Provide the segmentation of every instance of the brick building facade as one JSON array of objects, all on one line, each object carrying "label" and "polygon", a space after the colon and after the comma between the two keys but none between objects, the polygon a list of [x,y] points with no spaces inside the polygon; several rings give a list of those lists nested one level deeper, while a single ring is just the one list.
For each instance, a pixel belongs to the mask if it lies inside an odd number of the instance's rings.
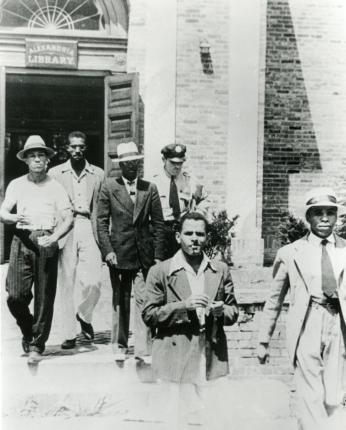
[{"label": "brick building facade", "polygon": [[[105,25],[98,19],[88,31],[82,28],[64,33],[64,38],[75,46],[77,60],[73,70],[28,68],[25,58],[27,39],[60,41],[59,30],[23,28],[0,26],[0,163],[4,164],[8,149],[13,143],[13,158],[28,134],[42,132],[48,144],[71,128],[81,128],[95,140],[95,158],[107,171],[112,164],[108,155],[114,153],[118,139],[136,136],[145,153],[144,174],[148,178],[161,164],[160,149],[175,140],[186,145],[190,171],[208,188],[216,208],[227,208],[229,215],[240,214],[236,237],[233,242],[234,267],[245,266],[248,274],[242,279],[236,279],[238,297],[242,307],[242,322],[228,332],[231,360],[237,375],[245,368],[255,374],[258,370],[255,354],[257,319],[264,300],[264,292],[270,277],[259,272],[263,264],[271,264],[277,246],[276,233],[281,213],[287,210],[297,210],[307,189],[313,186],[331,185],[346,200],[346,121],[346,42],[345,23],[346,3],[340,0],[167,0],[98,0]],[[280,322],[274,341],[274,355],[270,371],[285,378],[291,372],[284,347],[284,331]],[[63,94],[61,116],[58,122],[54,94]],[[2,171],[0,187],[1,197],[7,184]],[[100,104],[85,103],[87,94]],[[32,107],[29,118],[23,107]],[[201,51],[203,46],[209,48],[206,57]],[[31,92],[39,99],[33,105]],[[235,279],[243,272],[234,270]],[[11,102],[16,108],[11,116]]]},{"label": "brick building facade", "polygon": [[[286,210],[294,211],[299,207],[306,191],[313,186],[334,186],[342,199],[346,199],[346,179],[344,172],[346,163],[345,130],[344,120],[346,111],[346,69],[344,21],[345,5],[340,0],[324,1],[273,0],[250,2],[241,2],[222,0],[211,2],[205,0],[169,1],[163,6],[154,1],[151,6],[145,0],[131,0],[128,62],[129,71],[139,71],[145,107],[155,114],[155,120],[145,125],[156,129],[168,126],[170,132],[157,135],[159,139],[150,139],[150,130],[144,146],[152,161],[148,163],[145,173],[150,173],[154,164],[161,162],[156,154],[162,145],[174,140],[187,144],[190,169],[207,187],[217,207],[227,207],[229,214],[240,214],[237,239],[234,244],[234,256],[240,265],[271,263],[277,247],[276,232],[281,214]],[[131,39],[131,22],[134,36],[150,34],[151,13],[155,7],[156,19],[160,16],[176,33],[163,55],[175,57],[170,70],[147,63],[146,55],[152,47],[143,44],[143,38]],[[154,102],[162,108],[154,112],[145,97],[150,92],[160,98],[158,81],[154,86],[152,80],[169,79],[174,82],[169,95],[163,95],[160,102]],[[204,74],[200,48],[200,41],[208,41],[213,73]],[[163,28],[155,28],[152,37],[157,40]],[[171,117],[164,111],[166,106],[171,112]],[[149,54],[151,61],[156,57],[152,52]],[[175,100],[174,107],[170,103],[172,96]]]},{"label": "brick building facade", "polygon": [[[145,174],[149,174],[160,162],[160,150],[163,145],[176,140],[187,146],[189,167],[211,193],[216,207],[226,207],[230,215],[240,214],[236,238],[233,242],[234,275],[237,295],[242,310],[239,323],[227,331],[230,360],[235,378],[262,373],[291,383],[292,371],[285,346],[285,306],[272,341],[270,366],[258,366],[256,354],[258,324],[270,277],[270,270],[254,268],[272,264],[278,245],[276,232],[282,213],[289,210],[297,213],[306,191],[314,186],[333,186],[342,199],[346,199],[346,156],[345,135],[346,94],[345,18],[346,6],[341,0],[241,0],[219,0],[212,2],[205,0],[169,0],[163,5],[157,0],[131,0],[128,69],[139,73],[146,115],[144,145],[146,157]],[[209,46],[213,73],[204,73],[200,45],[205,40]]]}]

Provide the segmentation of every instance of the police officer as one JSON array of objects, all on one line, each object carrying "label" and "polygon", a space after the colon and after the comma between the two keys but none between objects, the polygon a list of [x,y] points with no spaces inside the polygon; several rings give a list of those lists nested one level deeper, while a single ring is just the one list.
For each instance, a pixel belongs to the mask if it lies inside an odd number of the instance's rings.
[{"label": "police officer", "polygon": [[183,168],[184,163],[186,160],[186,145],[173,143],[165,146],[161,149],[163,163],[163,167],[160,172],[153,175],[152,180],[157,186],[159,193],[162,207],[165,225],[165,258],[170,258],[178,251],[179,247],[175,238],[175,233],[181,216],[190,211],[196,211],[201,212],[206,215],[208,204],[207,196],[202,185],[197,183],[195,179]]}]

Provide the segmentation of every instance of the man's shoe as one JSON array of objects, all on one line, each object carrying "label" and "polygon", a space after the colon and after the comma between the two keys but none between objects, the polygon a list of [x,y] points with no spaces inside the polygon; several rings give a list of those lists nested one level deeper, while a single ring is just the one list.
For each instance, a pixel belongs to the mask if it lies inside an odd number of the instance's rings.
[{"label": "man's shoe", "polygon": [[135,356],[135,359],[145,364],[150,365],[152,364],[152,356],[137,356],[139,355]]},{"label": "man's shoe", "polygon": [[124,362],[126,358],[126,354],[123,352],[118,352],[114,353],[114,360],[117,362]]},{"label": "man's shoe", "polygon": [[39,363],[42,359],[42,354],[37,351],[30,351],[29,356],[27,362],[29,364],[35,364]]},{"label": "man's shoe", "polygon": [[28,354],[30,351],[30,345],[32,338],[24,337],[22,339],[22,346],[24,353]]},{"label": "man's shoe", "polygon": [[86,323],[79,315],[77,312],[76,317],[77,321],[80,323],[81,327],[82,333],[85,337],[85,338],[89,340],[93,340],[94,338],[94,333],[92,325],[90,323]]},{"label": "man's shoe", "polygon": [[61,344],[61,348],[64,349],[72,349],[76,347],[76,338],[72,339],[67,339]]}]

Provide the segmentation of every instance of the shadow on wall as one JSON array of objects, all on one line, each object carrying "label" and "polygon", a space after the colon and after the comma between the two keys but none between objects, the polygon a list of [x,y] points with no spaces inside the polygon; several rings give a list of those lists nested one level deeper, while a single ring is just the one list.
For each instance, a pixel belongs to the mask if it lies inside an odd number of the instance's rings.
[{"label": "shadow on wall", "polygon": [[277,230],[281,213],[288,210],[289,179],[290,175],[305,172],[315,172],[321,169],[320,157],[313,125],[296,38],[288,1],[268,0],[267,11],[266,56],[265,85],[264,142],[263,169],[263,202],[262,229],[264,241],[264,264],[268,265],[272,263],[279,244],[277,238]]}]

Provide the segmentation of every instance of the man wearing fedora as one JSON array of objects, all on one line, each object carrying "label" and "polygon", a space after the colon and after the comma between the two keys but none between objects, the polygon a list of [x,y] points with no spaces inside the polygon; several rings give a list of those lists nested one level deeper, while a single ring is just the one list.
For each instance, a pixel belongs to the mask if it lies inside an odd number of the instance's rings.
[{"label": "man wearing fedora", "polygon": [[139,161],[143,158],[134,142],[119,143],[117,150],[117,158],[112,160],[119,163],[122,175],[118,178],[110,177],[105,180],[101,189],[98,206],[97,225],[99,241],[101,252],[110,269],[110,273],[113,292],[113,308],[112,343],[116,361],[124,361],[128,345],[131,289],[133,284],[134,295],[136,304],[135,325],[135,355],[145,361],[151,352],[150,331],[146,327],[141,317],[146,275],[149,269],[155,262],[164,258],[163,241],[163,219],[160,201],[156,185],[138,178]]},{"label": "man wearing fedora", "polygon": [[[12,180],[8,186],[0,212],[1,221],[7,224],[15,224],[14,236],[12,241],[6,285],[8,295],[7,302],[10,311],[15,318],[23,334],[22,345],[25,353],[29,353],[28,363],[35,363],[39,361],[50,332],[56,288],[58,256],[58,240],[68,232],[73,223],[72,210],[67,193],[59,183],[46,174],[49,161],[54,155],[54,151],[46,146],[42,138],[37,135],[31,135],[27,140],[22,151],[18,151],[17,158],[28,165],[28,174]],[[34,314],[30,314],[29,305],[33,296],[31,291],[34,283]],[[11,212],[16,206],[16,213]]]},{"label": "man wearing fedora", "polygon": [[210,204],[203,186],[196,181],[183,167],[186,160],[186,145],[173,143],[165,146],[161,149],[163,165],[159,172],[155,173],[151,180],[157,185],[163,212],[165,227],[165,258],[170,258],[178,251],[179,247],[175,237],[180,217],[190,211],[198,211],[206,216]]},{"label": "man wearing fedora", "polygon": [[285,296],[289,295],[290,303],[286,325],[287,346],[294,369],[297,394],[297,417],[301,430],[314,430],[320,428],[326,419],[341,407],[342,400],[346,390],[346,330],[345,326],[346,314],[346,286],[344,281],[346,274],[346,241],[333,232],[337,219],[338,213],[345,212],[345,207],[338,205],[336,196],[333,190],[326,188],[318,188],[310,191],[305,198],[305,216],[311,230],[305,237],[283,247],[278,251],[274,264],[271,290],[264,308],[259,333],[258,357],[261,363],[267,362],[269,357],[268,345],[274,330]]},{"label": "man wearing fedora", "polygon": [[67,149],[70,155],[69,160],[51,169],[48,174],[61,183],[67,192],[73,207],[74,215],[74,227],[66,237],[66,242],[62,247],[59,257],[58,286],[61,296],[62,323],[64,340],[61,346],[64,350],[74,348],[76,344],[77,326],[77,320],[80,324],[82,333],[87,340],[94,340],[94,331],[91,323],[94,309],[99,300],[102,277],[102,261],[98,243],[96,224],[97,207],[99,194],[104,177],[104,173],[102,169],[89,163],[85,157],[87,149],[86,135],[79,131],[73,131],[68,136],[68,145]]}]

